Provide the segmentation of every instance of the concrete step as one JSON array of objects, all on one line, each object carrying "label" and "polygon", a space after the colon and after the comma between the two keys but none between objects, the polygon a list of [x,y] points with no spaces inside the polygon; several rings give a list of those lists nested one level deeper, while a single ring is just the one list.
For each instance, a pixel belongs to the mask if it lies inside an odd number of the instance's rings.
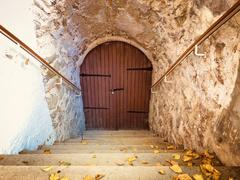
[{"label": "concrete step", "polygon": [[[166,160],[173,160],[173,154],[174,153],[161,153],[157,154],[153,153],[97,153],[93,154],[89,153],[73,154],[28,154],[14,155],[0,156],[4,158],[0,161],[0,165],[8,166],[12,165],[13,166],[21,166],[25,165],[38,166],[42,165],[44,166],[55,165],[59,165],[59,161],[63,161],[71,163],[72,165],[87,166],[91,165],[104,166],[102,165],[111,166],[116,166],[118,162],[123,162],[127,166],[129,166],[126,160],[130,157],[137,156],[137,160],[133,162],[134,166],[154,166],[158,163],[165,165],[170,165]],[[187,166],[187,162],[183,162],[180,158],[180,160],[174,160],[181,165]],[[193,161],[193,165],[199,165],[202,159],[198,159]],[[214,165],[222,165],[218,160],[214,160]],[[143,161],[147,161],[147,164],[142,163]]]},{"label": "concrete step", "polygon": [[94,135],[96,134],[101,135],[105,135],[120,136],[132,136],[145,135],[149,135],[154,134],[150,131],[142,130],[120,130],[116,131],[106,130],[88,130],[83,132],[84,135]]},{"label": "concrete step", "polygon": [[[165,144],[161,143],[148,145],[124,145],[116,144],[112,145],[106,144],[101,145],[99,144],[80,144],[74,143],[70,144],[66,143],[67,144],[62,143],[60,144],[56,144],[52,146],[42,146],[40,150],[42,149],[61,150],[81,150],[85,150],[88,152],[95,150],[95,151],[100,150],[117,150],[117,151],[131,150],[135,151],[136,150],[154,150],[150,147],[153,145],[154,145],[154,149],[163,150],[167,150],[167,148],[169,144]],[[183,150],[183,146],[175,147],[175,149],[179,150]],[[157,145],[157,149],[156,147]]]},{"label": "concrete step", "polygon": [[[138,136],[134,135],[102,135],[94,134],[90,134],[88,135],[83,135],[83,139],[99,139],[97,138],[104,139],[113,139],[120,138],[124,139],[125,137],[125,139],[130,138],[141,138],[154,137],[161,138],[153,134],[145,135],[136,135]],[[81,139],[81,137],[78,138]]]},{"label": "concrete step", "polygon": [[[117,145],[115,144],[124,145],[143,145],[160,144],[170,144],[165,142],[160,138],[156,137],[150,137],[140,138],[136,137],[132,138],[122,138],[118,137],[120,138],[106,138],[100,139],[102,138],[95,139],[97,138],[92,138],[84,139],[83,142],[87,142],[89,144],[100,144],[98,145],[106,144]],[[53,144],[67,144],[80,143],[82,142],[81,138],[76,138],[74,139],[70,139],[63,142],[56,142]]]},{"label": "concrete step", "polygon": [[[44,166],[0,166],[0,180],[40,180],[49,179],[49,175],[58,171],[61,176],[66,176],[73,180],[82,180],[86,175],[90,175],[94,177],[95,175],[100,174],[106,175],[102,180],[123,180],[127,179],[136,180],[171,180],[176,174],[166,166],[156,167],[158,166],[143,166],[145,167],[136,166],[130,167],[132,166],[74,166],[64,167],[54,166],[52,170],[48,172],[44,172],[40,169],[44,168]],[[240,168],[228,167],[216,167],[222,174],[220,179],[227,180],[231,177],[235,180],[239,179]],[[184,173],[187,173],[192,176],[194,174],[200,174],[201,172],[199,166],[193,166],[192,168],[182,167]],[[165,176],[158,173],[160,169],[165,171]]]},{"label": "concrete step", "polygon": [[141,153],[148,152],[148,153],[152,152],[157,149],[161,152],[159,153],[166,152],[173,153],[177,152],[181,152],[183,151],[183,147],[178,147],[178,149],[171,150],[167,150],[167,145],[163,144],[159,144],[158,146],[153,148],[148,145],[99,145],[85,144],[87,145],[79,144],[56,144],[53,146],[42,146],[40,150],[34,151],[25,151],[21,152],[21,154],[25,154],[29,153],[34,154],[40,154],[44,152],[44,150],[48,149],[51,150],[51,153],[56,154],[56,153],[61,154],[66,154],[71,153],[69,154],[80,153],[120,153],[118,152],[127,153]]}]

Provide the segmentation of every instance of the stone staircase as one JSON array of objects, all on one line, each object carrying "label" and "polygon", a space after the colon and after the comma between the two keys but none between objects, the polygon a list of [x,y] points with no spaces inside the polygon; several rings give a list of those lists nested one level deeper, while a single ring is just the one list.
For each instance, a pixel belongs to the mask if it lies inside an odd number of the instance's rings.
[{"label": "stone staircase", "polygon": [[[52,146],[41,146],[37,151],[24,151],[17,155],[0,155],[0,180],[42,180],[46,179],[57,180],[89,180],[93,179],[114,180],[155,180],[182,179],[187,180],[193,178],[193,175],[201,175],[206,179],[206,173],[199,168],[203,160],[210,159],[213,165],[221,174],[219,179],[227,180],[232,177],[235,180],[240,179],[240,167],[226,167],[222,165],[220,161],[213,157],[208,153],[202,156],[193,158],[185,162],[182,158],[188,153],[181,147],[175,147],[147,131],[86,131],[84,135],[84,141],[80,138],[70,139],[62,143],[57,142]],[[178,169],[172,170],[174,165],[181,168],[182,173],[176,173]],[[188,174],[189,176],[181,174]]]}]

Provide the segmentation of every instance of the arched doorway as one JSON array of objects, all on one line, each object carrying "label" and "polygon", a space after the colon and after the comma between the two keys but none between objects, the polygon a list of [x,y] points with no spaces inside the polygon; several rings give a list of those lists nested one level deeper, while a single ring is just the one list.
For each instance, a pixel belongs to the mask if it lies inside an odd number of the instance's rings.
[{"label": "arched doorway", "polygon": [[104,43],[96,47],[88,53],[80,67],[80,77],[83,94],[83,99],[86,122],[86,129],[105,129],[109,130],[124,129],[148,129],[148,115],[152,74],[152,64],[142,52],[133,46],[123,42],[113,41],[111,42]]}]

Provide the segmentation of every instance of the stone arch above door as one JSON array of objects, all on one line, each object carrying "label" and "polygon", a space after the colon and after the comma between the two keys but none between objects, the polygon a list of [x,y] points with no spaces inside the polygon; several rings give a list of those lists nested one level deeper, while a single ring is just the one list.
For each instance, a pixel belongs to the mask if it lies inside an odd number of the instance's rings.
[{"label": "stone arch above door", "polygon": [[119,41],[127,43],[135,47],[141,51],[152,63],[153,61],[153,56],[152,52],[149,51],[144,48],[138,43],[128,38],[125,38],[121,36],[106,36],[108,37],[99,38],[96,40],[90,43],[89,44],[86,49],[79,58],[78,63],[77,63],[79,67],[82,64],[84,59],[90,51],[99,45],[108,42],[115,41]]}]

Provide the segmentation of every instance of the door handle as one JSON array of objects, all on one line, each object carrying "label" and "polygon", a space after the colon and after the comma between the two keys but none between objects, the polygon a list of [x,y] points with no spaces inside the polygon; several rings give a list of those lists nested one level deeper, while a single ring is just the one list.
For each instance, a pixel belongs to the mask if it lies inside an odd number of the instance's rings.
[{"label": "door handle", "polygon": [[113,94],[117,91],[123,91],[125,89],[123,88],[115,88],[111,90],[112,95]]}]

